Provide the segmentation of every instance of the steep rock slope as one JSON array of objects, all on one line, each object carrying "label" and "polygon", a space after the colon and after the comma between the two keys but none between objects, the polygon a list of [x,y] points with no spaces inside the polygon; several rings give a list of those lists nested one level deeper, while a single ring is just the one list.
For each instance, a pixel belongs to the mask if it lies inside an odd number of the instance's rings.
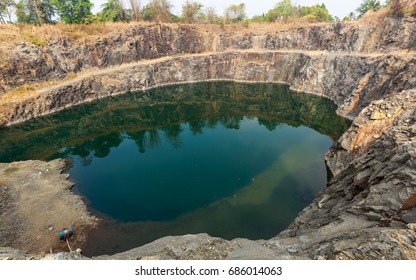
[{"label": "steep rock slope", "polygon": [[[231,51],[217,53],[179,56],[128,64],[95,72],[64,83],[23,97],[5,99],[0,104],[0,126],[9,125],[53,112],[88,101],[125,92],[143,90],[158,86],[199,81],[220,80],[231,80],[251,82],[277,82],[290,84],[293,89],[327,97],[333,100],[339,107],[338,113],[343,116],[352,118],[373,100],[378,99],[395,91],[410,89],[416,87],[416,80],[413,76],[416,69],[416,60],[412,55],[396,56],[370,56],[355,54],[328,54],[320,52],[296,52],[248,50],[244,51]],[[394,84],[394,89],[390,88]]]},{"label": "steep rock slope", "polygon": [[44,45],[40,46],[25,42],[7,47],[8,56],[4,61],[0,70],[0,92],[8,91],[11,87],[36,82],[63,78],[69,74],[87,70],[100,69],[117,65],[179,54],[187,54],[207,52],[212,51],[216,52],[233,49],[259,49],[272,50],[293,49],[307,51],[352,52],[371,53],[375,52],[386,53],[411,50],[416,51],[416,19],[412,17],[386,17],[379,21],[364,23],[338,23],[303,27],[284,32],[275,32],[271,31],[266,34],[248,29],[247,31],[235,33],[226,30],[222,31],[217,28],[209,28],[184,25],[131,25],[123,32],[113,31],[86,42],[80,42],[75,39],[67,37],[47,40]]}]

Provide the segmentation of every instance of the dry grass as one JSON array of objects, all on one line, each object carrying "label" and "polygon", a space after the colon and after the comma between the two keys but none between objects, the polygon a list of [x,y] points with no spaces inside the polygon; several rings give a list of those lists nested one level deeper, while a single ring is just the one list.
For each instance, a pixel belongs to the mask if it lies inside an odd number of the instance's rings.
[{"label": "dry grass", "polygon": [[46,45],[46,41],[40,38],[35,35],[31,34],[23,33],[22,35],[24,40],[27,42],[37,46],[42,47]]},{"label": "dry grass", "polygon": [[392,15],[396,15],[403,16],[403,15],[410,16],[416,16],[416,0],[392,0],[390,6],[391,4],[391,11],[390,11]]},{"label": "dry grass", "polygon": [[[84,43],[93,42],[99,38],[106,38],[113,34],[123,33],[135,26],[153,26],[160,23],[148,22],[134,22],[130,23],[98,23],[87,25],[74,25],[62,24],[37,26],[29,25],[18,25],[4,24],[0,30],[0,45],[10,45],[22,42],[26,42],[40,46],[46,45],[48,41],[64,38],[67,38],[75,43]],[[291,20],[273,23],[242,23],[228,24],[222,27],[218,24],[201,24],[197,25],[177,24],[173,23],[164,25],[170,26],[174,28],[181,26],[187,26],[205,31],[218,33],[223,32],[230,32],[239,34],[252,33],[260,33],[285,31],[313,25],[321,25],[326,23],[311,23],[303,19]]]},{"label": "dry grass", "polygon": [[284,32],[301,28],[315,26],[321,26],[326,25],[329,23],[320,22],[322,23],[312,22],[307,19],[303,18],[299,18],[297,19],[291,19],[284,21],[279,21],[272,23],[252,23],[251,22],[249,30],[250,29],[258,33]]},{"label": "dry grass", "polygon": [[76,78],[79,76],[75,73],[70,73],[62,80],[64,81],[68,81]]},{"label": "dry grass", "polygon": [[208,25],[209,24],[202,25],[198,25],[197,24],[198,28],[204,29],[209,31],[222,32],[228,32],[236,34],[246,34],[248,33],[261,34],[279,32],[283,32],[305,27],[315,26],[329,24],[327,23],[317,23],[311,22],[306,19],[290,19],[283,21],[277,21],[273,23],[265,22],[244,22],[238,23],[228,24],[222,27],[218,24]]},{"label": "dry grass", "polygon": [[[115,23],[107,23],[96,23],[87,25],[83,24],[72,25],[59,23],[54,25],[46,25],[38,26],[23,24],[20,25],[6,24],[1,25],[0,32],[0,44],[5,45],[10,45],[22,42],[29,42],[37,45],[41,45],[51,40],[66,38],[76,43],[85,43],[97,41],[97,38],[106,38],[113,34],[123,33],[135,26],[151,26],[158,25],[158,23],[150,22]],[[176,27],[179,25],[177,24],[164,24],[164,25]]]},{"label": "dry grass", "polygon": [[14,42],[18,41],[22,39],[21,35],[19,33],[19,29],[17,26],[10,24],[1,24],[0,27],[0,40],[2,45],[10,42]]},{"label": "dry grass", "polygon": [[358,24],[363,24],[371,26],[377,26],[385,17],[389,15],[390,11],[390,9],[386,7],[376,11],[368,11],[363,17],[356,21],[354,22]]},{"label": "dry grass", "polygon": [[[28,97],[37,92],[37,91],[42,89],[60,84],[64,82],[72,80],[78,77],[79,77],[79,75],[75,73],[69,73],[67,76],[60,80],[53,80],[33,83],[21,85],[14,88],[7,92],[6,92],[0,96],[0,99],[2,99],[2,101],[9,101],[16,98]],[[87,75],[91,72],[85,71],[83,75]]]},{"label": "dry grass", "polygon": [[0,47],[0,65],[2,65],[2,63],[7,61],[10,57],[10,51],[5,48],[1,46]]},{"label": "dry grass", "polygon": [[35,85],[31,84],[26,84],[22,85],[12,89],[11,92],[13,94],[24,95],[28,93],[30,93],[36,91],[37,87]]},{"label": "dry grass", "polygon": [[72,25],[62,24],[37,26],[24,24],[20,25],[5,24],[1,26],[0,33],[0,41],[2,45],[7,44],[13,44],[21,42],[29,42],[38,45],[42,45],[51,40],[54,40],[62,38],[67,38],[75,42],[84,43],[90,41],[94,41],[99,37],[105,37],[112,33],[120,33],[126,30],[133,25],[149,25],[153,23],[96,23],[98,24],[82,25]]}]

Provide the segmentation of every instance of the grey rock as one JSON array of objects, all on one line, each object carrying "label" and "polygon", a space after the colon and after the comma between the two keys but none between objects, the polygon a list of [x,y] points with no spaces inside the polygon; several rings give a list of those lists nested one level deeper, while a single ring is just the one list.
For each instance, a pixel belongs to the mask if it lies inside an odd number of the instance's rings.
[{"label": "grey rock", "polygon": [[91,259],[84,256],[83,256],[77,252],[69,252],[71,253],[65,252],[58,252],[60,253],[48,254],[42,258],[40,259],[43,260],[89,260]]},{"label": "grey rock", "polygon": [[0,247],[0,260],[23,260],[28,258],[29,256],[26,252],[20,251],[20,250],[8,247]]}]

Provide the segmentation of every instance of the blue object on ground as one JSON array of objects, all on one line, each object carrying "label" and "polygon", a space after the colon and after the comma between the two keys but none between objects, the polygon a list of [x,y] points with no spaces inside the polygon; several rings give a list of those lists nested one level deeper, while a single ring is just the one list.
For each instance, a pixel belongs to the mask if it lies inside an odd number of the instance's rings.
[{"label": "blue object on ground", "polygon": [[65,230],[59,232],[59,236],[61,240],[65,239],[69,237],[73,234],[73,228],[71,227],[67,229],[63,229]]}]

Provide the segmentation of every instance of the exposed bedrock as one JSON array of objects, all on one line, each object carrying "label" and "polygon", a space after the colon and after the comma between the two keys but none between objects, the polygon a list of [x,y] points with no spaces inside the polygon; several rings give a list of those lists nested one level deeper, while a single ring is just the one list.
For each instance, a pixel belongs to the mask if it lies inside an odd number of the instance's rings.
[{"label": "exposed bedrock", "polygon": [[379,99],[394,92],[416,87],[416,80],[414,76],[416,69],[416,59],[410,56],[366,56],[342,54],[334,54],[248,50],[246,51],[234,51],[209,54],[186,55],[124,65],[114,68],[107,69],[86,75],[54,87],[47,88],[39,92],[17,99],[13,99],[0,103],[0,127],[20,122],[92,100],[131,91],[143,90],[159,86],[200,81],[219,80],[228,80],[252,82],[272,82],[287,83],[291,85],[292,89],[330,98],[339,106],[338,113],[343,116],[353,118],[366,106],[373,100]]},{"label": "exposed bedrock", "polygon": [[230,31],[220,30],[216,27],[206,27],[187,25],[163,25],[159,24],[145,25],[130,25],[123,33],[116,29],[97,38],[91,39],[81,43],[76,39],[64,37],[47,40],[45,46],[38,46],[25,42],[7,47],[8,57],[7,61],[3,61],[0,71],[0,92],[6,91],[12,87],[25,84],[62,78],[69,74],[85,70],[101,69],[118,65],[173,55],[224,51],[234,49],[238,50],[249,49],[276,50],[293,49],[307,51],[349,52],[372,53],[386,53],[416,50],[416,19],[412,17],[385,17],[384,20],[364,23],[338,23],[297,28],[289,31],[276,32],[272,29],[267,32],[261,32],[249,29],[235,33]]}]

